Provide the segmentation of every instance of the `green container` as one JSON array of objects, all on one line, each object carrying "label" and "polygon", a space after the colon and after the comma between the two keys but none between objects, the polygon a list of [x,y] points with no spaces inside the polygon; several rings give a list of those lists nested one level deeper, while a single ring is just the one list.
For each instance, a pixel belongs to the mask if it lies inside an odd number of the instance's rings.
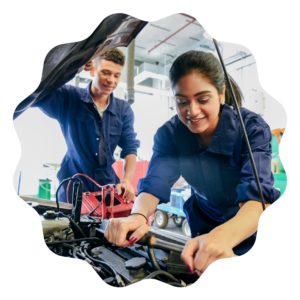
[{"label": "green container", "polygon": [[51,198],[51,180],[47,178],[48,179],[39,179],[39,188],[37,198],[45,199],[50,200]]},{"label": "green container", "polygon": [[285,191],[287,184],[287,178],[286,173],[280,173],[278,174],[273,174],[275,182],[274,181],[274,186],[275,188],[279,188],[281,193],[281,197]]},{"label": "green container", "polygon": [[276,136],[272,134],[271,145],[272,149],[272,153],[279,153],[279,145],[278,140]]}]

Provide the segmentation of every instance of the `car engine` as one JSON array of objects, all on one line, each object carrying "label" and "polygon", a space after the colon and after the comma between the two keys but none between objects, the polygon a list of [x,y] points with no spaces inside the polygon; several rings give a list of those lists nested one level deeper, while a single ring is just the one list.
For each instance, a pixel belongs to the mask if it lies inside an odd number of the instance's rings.
[{"label": "car engine", "polygon": [[[51,251],[57,255],[86,261],[94,270],[104,282],[111,286],[122,287],[147,279],[155,279],[177,287],[185,287],[195,282],[200,277],[190,274],[186,266],[181,260],[180,255],[184,247],[186,240],[161,231],[159,233],[150,227],[148,234],[138,241],[133,246],[119,247],[109,243],[104,236],[105,229],[108,223],[107,213],[104,220],[100,215],[102,202],[101,193],[98,193],[99,207],[98,215],[95,209],[91,209],[90,214],[82,214],[81,205],[80,201],[85,197],[79,197],[77,192],[77,199],[71,204],[60,203],[60,207],[55,207],[53,202],[39,199],[33,199],[25,198],[23,199],[37,211],[40,216],[43,228],[44,238],[46,244]],[[103,204],[109,204],[110,199],[114,198],[112,204],[116,204],[119,198],[113,197],[106,190],[105,200]],[[106,209],[111,212],[113,218],[113,211],[111,207],[107,205]],[[126,238],[129,239],[131,232]]]}]

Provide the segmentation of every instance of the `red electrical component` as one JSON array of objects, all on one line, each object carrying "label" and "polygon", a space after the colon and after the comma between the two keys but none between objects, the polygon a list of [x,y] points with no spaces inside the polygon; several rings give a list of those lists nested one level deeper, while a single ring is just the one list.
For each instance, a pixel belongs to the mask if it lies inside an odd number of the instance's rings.
[{"label": "red electrical component", "polygon": [[102,217],[102,219],[118,218],[123,217],[127,217],[131,212],[133,206],[133,202],[128,203],[124,203],[122,196],[117,195],[117,190],[112,186],[104,186],[100,192],[87,192],[83,193],[81,214],[85,215],[89,214],[92,216]]},{"label": "red electrical component", "polygon": [[[82,195],[82,203],[81,214],[102,217],[102,220],[112,218],[116,218],[127,217],[131,212],[134,202],[126,203],[124,201],[122,195],[118,195],[117,190],[113,185],[109,185],[101,186],[91,178],[87,175],[78,173],[73,176],[72,178],[83,176],[87,178],[91,181],[101,189],[101,191],[95,192],[84,192]],[[66,190],[67,198],[69,204],[69,191],[71,180],[68,185]],[[147,225],[150,226],[150,222],[148,217],[147,221]]]}]

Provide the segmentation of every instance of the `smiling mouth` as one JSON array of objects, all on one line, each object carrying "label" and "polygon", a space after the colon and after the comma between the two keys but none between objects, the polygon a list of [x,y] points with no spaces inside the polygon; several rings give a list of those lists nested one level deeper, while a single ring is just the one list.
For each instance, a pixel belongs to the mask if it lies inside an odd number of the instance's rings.
[{"label": "smiling mouth", "polygon": [[203,121],[206,117],[201,118],[189,119],[187,119],[190,124],[195,125],[196,125]]}]

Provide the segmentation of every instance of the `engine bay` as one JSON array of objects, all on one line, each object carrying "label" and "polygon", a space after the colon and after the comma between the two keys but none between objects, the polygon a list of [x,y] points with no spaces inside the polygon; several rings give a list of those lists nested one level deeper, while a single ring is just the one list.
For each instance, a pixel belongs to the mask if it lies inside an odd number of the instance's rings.
[{"label": "engine bay", "polygon": [[[105,230],[108,223],[108,219],[113,215],[113,211],[109,203],[113,205],[118,203],[121,199],[110,190],[110,194],[107,189],[105,194],[99,193],[97,198],[99,202],[98,206],[96,210],[91,205],[88,214],[86,210],[87,205],[82,205],[82,210],[79,196],[72,204],[64,203],[59,203],[59,206],[55,206],[55,202],[38,199],[23,198],[26,202],[34,208],[40,216],[43,228],[44,240],[48,248],[57,255],[64,257],[69,257],[86,261],[94,270],[103,281],[109,285],[116,287],[124,287],[145,279],[155,279],[177,287],[184,287],[193,283],[200,277],[190,274],[187,268],[180,258],[181,251],[183,250],[186,240],[172,235],[167,232],[158,232],[150,226],[148,234],[131,246],[119,247],[108,242],[104,236]],[[104,214],[104,219],[97,209],[104,212],[103,207],[106,207],[111,214]],[[126,213],[129,214],[132,207],[132,202],[129,209]],[[101,194],[105,197],[103,202]],[[129,239],[131,232],[126,238]],[[121,207],[121,204],[114,207]],[[83,210],[86,214],[81,214]]]}]

